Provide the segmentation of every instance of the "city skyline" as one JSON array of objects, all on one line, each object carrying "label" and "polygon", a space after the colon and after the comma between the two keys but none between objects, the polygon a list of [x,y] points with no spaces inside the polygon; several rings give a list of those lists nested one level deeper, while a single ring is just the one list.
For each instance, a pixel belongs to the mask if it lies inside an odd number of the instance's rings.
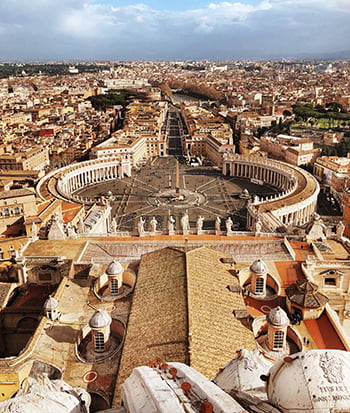
[{"label": "city skyline", "polygon": [[22,0],[0,3],[0,32],[1,36],[0,61],[37,60],[199,60],[204,59],[215,60],[280,58],[284,57],[295,58],[350,57],[350,26],[348,22],[350,11],[350,2],[346,0],[336,0],[329,2],[322,0],[312,0],[305,2],[298,0],[267,0],[232,2],[213,2],[197,0],[190,3],[183,1],[176,2],[151,0],[141,2],[126,0],[66,0],[59,2],[52,0],[34,0],[29,3]]}]

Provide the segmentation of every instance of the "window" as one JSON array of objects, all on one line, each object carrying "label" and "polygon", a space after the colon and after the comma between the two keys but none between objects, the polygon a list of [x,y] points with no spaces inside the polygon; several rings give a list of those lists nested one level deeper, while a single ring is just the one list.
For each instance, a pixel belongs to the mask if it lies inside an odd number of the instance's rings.
[{"label": "window", "polygon": [[110,288],[111,294],[118,294],[118,280],[116,279],[111,279],[110,282]]},{"label": "window", "polygon": [[327,286],[336,286],[336,280],[337,279],[328,277],[324,279],[324,285]]},{"label": "window", "polygon": [[9,216],[10,214],[9,209],[7,208],[4,209],[4,214],[5,216]]},{"label": "window", "polygon": [[103,352],[104,350],[104,334],[102,332],[99,332],[95,333],[95,351],[99,352]]},{"label": "window", "polygon": [[273,349],[282,349],[283,347],[284,336],[284,332],[282,331],[276,331],[274,334],[274,338]]},{"label": "window", "polygon": [[39,282],[47,282],[52,281],[52,278],[50,273],[39,273],[38,276]]},{"label": "window", "polygon": [[264,289],[264,279],[262,278],[258,278],[256,279],[255,292],[257,294],[262,294]]},{"label": "window", "polygon": [[20,210],[18,206],[17,205],[14,209],[14,214],[16,215],[20,214]]}]

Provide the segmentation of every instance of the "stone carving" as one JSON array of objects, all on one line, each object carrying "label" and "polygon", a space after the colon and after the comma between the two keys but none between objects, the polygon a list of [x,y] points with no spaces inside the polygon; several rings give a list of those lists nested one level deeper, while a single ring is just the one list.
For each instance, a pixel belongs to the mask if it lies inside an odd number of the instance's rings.
[{"label": "stone carving", "polygon": [[325,377],[329,383],[339,383],[343,382],[344,378],[343,370],[343,366],[339,358],[326,352],[320,358],[320,366],[323,371]]},{"label": "stone carving", "polygon": [[157,223],[158,225],[156,218],[153,216],[150,222],[150,226],[152,234],[153,233],[155,233],[157,229]]},{"label": "stone carving", "polygon": [[69,222],[66,227],[67,234],[69,238],[75,238],[76,234],[75,228],[74,228],[70,222]]},{"label": "stone carving", "polygon": [[181,220],[181,224],[183,235],[188,235],[188,233],[190,229],[189,222],[189,218],[187,213],[186,213],[182,216]]},{"label": "stone carving", "polygon": [[77,224],[77,231],[80,235],[81,234],[85,232],[85,226],[82,218],[80,218]]},{"label": "stone carving", "polygon": [[258,367],[258,365],[255,358],[256,357],[254,352],[252,351],[245,351],[244,354],[244,362],[243,360],[244,368],[251,371],[252,371],[256,370]]},{"label": "stone carving", "polygon": [[319,214],[315,213],[314,216],[314,221],[310,230],[308,234],[307,235],[307,241],[309,242],[315,240],[322,240],[322,241],[326,240],[326,237],[324,232],[325,230],[325,226],[322,219],[321,219]]},{"label": "stone carving", "polygon": [[215,222],[215,230],[216,232],[220,232],[221,230],[221,218],[218,216],[217,215]]},{"label": "stone carving", "polygon": [[62,240],[66,239],[66,235],[61,217],[61,215],[57,212],[55,212],[52,217],[51,219],[51,223],[50,228],[48,232],[48,239],[51,240]]},{"label": "stone carving", "polygon": [[199,234],[203,231],[202,230],[204,220],[204,218],[205,217],[199,216],[197,222],[197,234]]},{"label": "stone carving", "polygon": [[115,233],[116,231],[117,233],[117,223],[115,217],[114,217],[111,222],[111,232]]},{"label": "stone carving", "polygon": [[228,217],[226,220],[226,227],[227,235],[232,232],[233,221],[232,221],[231,217]]},{"label": "stone carving", "polygon": [[336,234],[338,238],[341,238],[343,235],[345,229],[345,225],[344,225],[343,221],[339,221],[339,222],[336,227]]},{"label": "stone carving", "polygon": [[138,233],[139,236],[141,237],[145,235],[144,227],[145,221],[141,215],[138,221],[137,227]]},{"label": "stone carving", "polygon": [[173,235],[175,230],[175,221],[174,217],[170,215],[168,219],[168,229],[169,235]]},{"label": "stone carving", "polygon": [[262,223],[261,222],[260,217],[258,217],[256,222],[255,225],[255,233],[257,233],[257,234],[261,232],[262,227]]}]

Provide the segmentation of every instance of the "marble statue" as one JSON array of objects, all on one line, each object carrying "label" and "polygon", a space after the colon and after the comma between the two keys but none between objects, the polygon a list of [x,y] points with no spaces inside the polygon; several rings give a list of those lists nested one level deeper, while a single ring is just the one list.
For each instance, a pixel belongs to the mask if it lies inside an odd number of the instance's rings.
[{"label": "marble statue", "polygon": [[83,218],[80,218],[77,224],[77,231],[80,235],[81,234],[85,232],[85,228],[84,223],[82,219]]},{"label": "marble statue", "polygon": [[217,215],[215,222],[215,230],[218,232],[222,231],[221,230],[221,218],[218,216]]},{"label": "marble statue", "polygon": [[144,227],[145,221],[141,215],[138,221],[137,227],[138,233],[139,236],[141,237],[145,235]]},{"label": "marble statue", "polygon": [[189,218],[187,213],[186,213],[182,216],[181,220],[181,224],[183,235],[188,235],[188,233],[190,229],[189,222]]},{"label": "marble statue", "polygon": [[204,219],[204,217],[200,216],[199,215],[197,222],[197,232],[198,234],[201,233],[203,225]]},{"label": "marble statue", "polygon": [[76,232],[75,229],[69,221],[66,227],[67,234],[69,238],[74,238],[76,236]]},{"label": "marble statue", "polygon": [[32,238],[36,238],[37,234],[37,227],[34,221],[32,224],[31,230],[31,234]]},{"label": "marble statue", "polygon": [[226,220],[226,228],[227,234],[232,232],[233,221],[232,221],[231,217],[228,217]]},{"label": "marble statue", "polygon": [[339,222],[336,227],[336,234],[338,238],[341,238],[343,235],[345,229],[345,225],[344,225],[343,221],[339,221]]},{"label": "marble statue", "polygon": [[157,229],[157,223],[158,225],[156,218],[153,216],[150,222],[150,226],[152,234],[153,233],[155,233]]},{"label": "marble statue", "polygon": [[117,232],[117,223],[115,217],[114,217],[111,222],[111,230],[113,233]]},{"label": "marble statue", "polygon": [[262,228],[262,224],[260,218],[258,217],[255,223],[255,233],[260,233]]},{"label": "marble statue", "polygon": [[168,229],[169,235],[172,235],[174,233],[175,227],[175,221],[174,217],[170,215],[168,219]]}]

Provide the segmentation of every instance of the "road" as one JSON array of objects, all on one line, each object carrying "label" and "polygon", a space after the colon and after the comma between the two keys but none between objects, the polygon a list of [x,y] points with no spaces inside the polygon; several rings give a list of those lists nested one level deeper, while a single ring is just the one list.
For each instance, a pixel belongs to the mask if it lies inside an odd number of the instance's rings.
[{"label": "road", "polygon": [[183,136],[187,134],[187,129],[182,118],[180,110],[174,106],[170,106],[168,111],[166,117],[163,127],[163,133],[166,135],[168,151],[168,155],[179,156],[183,156],[183,149],[182,140]]}]

